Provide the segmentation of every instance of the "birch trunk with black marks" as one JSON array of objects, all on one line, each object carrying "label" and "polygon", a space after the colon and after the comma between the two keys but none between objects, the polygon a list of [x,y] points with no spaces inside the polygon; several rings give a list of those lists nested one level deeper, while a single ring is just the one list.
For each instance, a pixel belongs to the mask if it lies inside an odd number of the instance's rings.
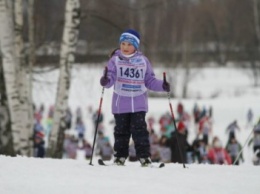
[{"label": "birch trunk with black marks", "polygon": [[32,104],[29,100],[29,94],[30,94],[29,90],[28,67],[25,63],[24,45],[22,36],[23,28],[23,0],[15,0],[14,7],[14,17],[15,41],[15,45],[17,61],[17,76],[19,97],[19,101],[20,107],[19,105],[20,112],[19,110],[20,117],[19,115],[20,123],[20,145],[21,155],[31,156],[32,152],[31,145],[32,147],[32,142],[33,129],[32,131],[33,118],[28,116],[32,114]]},{"label": "birch trunk with black marks", "polygon": [[78,39],[80,19],[80,5],[79,0],[67,0],[66,4],[65,19],[65,23],[61,48],[60,59],[60,76],[59,78],[57,94],[55,107],[53,127],[50,136],[49,140],[48,155],[54,158],[62,158],[63,148],[64,132],[66,128],[65,121],[64,119],[66,114],[66,110],[68,106],[68,98],[71,80],[71,72],[72,64],[74,63],[76,46]]},{"label": "birch trunk with black marks", "polygon": [[13,19],[11,10],[10,1],[6,0],[0,0],[0,46],[2,54],[2,58],[4,78],[5,82],[6,93],[8,104],[8,108],[10,115],[10,120],[12,133],[12,137],[14,149],[15,153],[20,154],[20,128],[19,121],[20,123],[19,114],[19,99],[18,101],[19,96],[18,92],[16,76],[16,71],[17,61],[14,42],[14,34]]},{"label": "birch trunk with black marks", "polygon": [[6,155],[13,156],[15,155],[13,147],[12,137],[11,124],[10,119],[10,115],[8,110],[7,99],[6,93],[4,76],[3,71],[3,67],[1,61],[0,63],[0,154],[2,155]]}]

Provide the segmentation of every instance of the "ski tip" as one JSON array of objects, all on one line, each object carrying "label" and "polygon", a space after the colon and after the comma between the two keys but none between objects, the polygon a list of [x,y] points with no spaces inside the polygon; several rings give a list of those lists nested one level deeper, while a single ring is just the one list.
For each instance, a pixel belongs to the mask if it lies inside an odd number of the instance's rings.
[{"label": "ski tip", "polygon": [[98,164],[101,165],[105,166],[105,164],[102,159],[98,159]]},{"label": "ski tip", "polygon": [[165,164],[163,163],[162,162],[159,166],[159,168],[161,168],[165,167]]}]

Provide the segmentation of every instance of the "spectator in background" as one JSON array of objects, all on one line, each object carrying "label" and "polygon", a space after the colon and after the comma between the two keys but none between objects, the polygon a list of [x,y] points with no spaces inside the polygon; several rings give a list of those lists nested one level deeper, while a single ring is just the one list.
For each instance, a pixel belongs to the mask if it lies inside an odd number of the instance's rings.
[{"label": "spectator in background", "polygon": [[200,153],[199,149],[200,143],[201,140],[197,138],[194,139],[192,143],[192,147],[191,148],[193,152],[192,156],[193,158],[193,162],[198,163],[200,162]]},{"label": "spectator in background", "polygon": [[83,140],[85,135],[86,128],[84,123],[83,122],[81,118],[77,118],[76,123],[75,130],[76,130],[78,134],[78,138],[81,140]]},{"label": "spectator in background", "polygon": [[207,111],[205,107],[204,105],[200,113],[199,119],[200,119],[207,115]]},{"label": "spectator in background", "polygon": [[199,143],[198,149],[199,155],[199,163],[204,163],[202,164],[209,163],[210,163],[208,159],[208,150],[207,145],[204,140],[200,140]]},{"label": "spectator in background", "polygon": [[237,120],[235,120],[231,123],[230,123],[226,129],[226,132],[229,132],[229,136],[228,141],[232,140],[230,139],[236,136],[235,135],[236,131],[240,131],[241,130],[239,126],[238,125]]},{"label": "spectator in background", "polygon": [[36,123],[36,121],[41,122],[43,117],[44,111],[44,106],[45,105],[41,104],[39,111],[35,111],[34,113],[34,117],[35,121]]},{"label": "spectator in background", "polygon": [[184,126],[185,126],[185,130],[186,138],[188,137],[190,125],[191,119],[190,113],[189,115],[188,112],[184,111],[181,118],[180,118],[179,122],[183,122]]},{"label": "spectator in background", "polygon": [[159,121],[160,127],[160,131],[161,135],[164,135],[165,134],[167,130],[167,126],[171,124],[172,120],[172,119],[168,112],[164,114],[160,117]]},{"label": "spectator in background", "polygon": [[49,118],[53,118],[54,116],[54,106],[52,104],[49,108],[48,115]]},{"label": "spectator in background", "polygon": [[45,156],[45,150],[44,143],[45,145],[44,139],[44,135],[42,131],[37,131],[34,138],[34,156],[40,158],[44,158]]},{"label": "spectator in background", "polygon": [[43,121],[44,127],[45,139],[47,142],[46,143],[48,144],[48,141],[47,141],[48,139],[51,132],[53,126],[54,112],[54,107],[52,104],[49,108],[47,117],[44,121],[44,123]]},{"label": "spectator in background", "polygon": [[187,141],[185,134],[185,130],[181,129],[182,130],[177,130],[173,132],[171,138],[167,141],[167,145],[170,147],[171,151],[171,162],[178,163],[186,163],[186,160],[187,150],[190,149],[190,146],[188,142]]},{"label": "spectator in background", "polygon": [[180,101],[177,106],[177,108],[178,120],[181,118],[184,112],[184,107],[182,103]]},{"label": "spectator in background", "polygon": [[109,138],[106,136],[105,136],[103,132],[99,131],[98,130],[97,144],[96,151],[96,155],[101,155],[101,151],[103,146],[108,142],[109,142]]},{"label": "spectator in background", "polygon": [[158,143],[159,139],[158,135],[157,135],[153,129],[152,129],[149,134],[149,140],[150,144],[154,144]]},{"label": "spectator in background", "polygon": [[147,125],[148,129],[149,132],[154,129],[154,126],[155,120],[153,116],[149,116],[151,117],[148,117],[148,122],[147,120],[148,127]]},{"label": "spectator in background", "polygon": [[88,161],[91,157],[92,153],[92,148],[91,144],[84,139],[83,140],[83,149],[85,153],[85,157]]},{"label": "spectator in background", "polygon": [[[44,128],[41,123],[40,120],[37,119],[37,121],[36,119],[33,127],[33,137],[32,137],[34,141],[34,146],[35,148],[36,137],[37,133],[39,133],[43,134],[43,138],[44,138],[44,134],[45,132]],[[37,141],[38,143],[38,138]]]},{"label": "spectator in background", "polygon": [[167,144],[168,138],[166,136],[162,136],[159,142],[159,157],[161,162],[167,163],[171,162],[172,154],[171,150]]},{"label": "spectator in background", "polygon": [[[242,148],[241,144],[239,143],[238,142],[235,137],[232,137],[228,143],[226,147],[226,149],[229,154],[231,158],[232,164],[239,165],[240,160],[241,161],[244,162],[243,154],[241,152],[240,156],[239,154]],[[235,162],[237,163],[234,163],[237,157],[239,157],[237,161]]]},{"label": "spectator in background", "polygon": [[70,133],[69,135],[67,130],[64,135],[63,148],[63,158],[68,158],[67,152],[67,148],[70,143],[71,139],[69,138],[71,138]]},{"label": "spectator in background", "polygon": [[78,141],[74,135],[71,135],[66,143],[65,147],[64,147],[66,154],[69,159],[75,159],[77,158],[78,142]]},{"label": "spectator in background", "polygon": [[178,131],[182,131],[183,129],[185,136],[185,137],[187,140],[188,132],[187,128],[184,122],[182,121],[184,120],[180,120],[178,123],[177,128]]},{"label": "spectator in background", "polygon": [[33,130],[34,128],[34,133],[39,132],[44,132],[44,129],[40,121],[41,120],[36,120],[36,123],[34,125]]},{"label": "spectator in background", "polygon": [[220,138],[216,138],[218,137],[214,138],[212,143],[212,147],[208,152],[208,160],[209,160],[211,164],[225,164],[229,165],[233,163],[232,162],[231,158],[227,152],[226,149],[223,148],[222,143],[219,139]]},{"label": "spectator in background", "polygon": [[48,116],[44,123],[44,130],[46,138],[48,139],[49,136],[51,132],[53,125],[53,118],[54,120],[53,116],[53,112],[52,108],[49,112]]},{"label": "spectator in background", "polygon": [[66,123],[66,129],[68,129],[68,131],[71,127],[72,121],[72,113],[70,108],[67,108],[66,111],[65,121]]},{"label": "spectator in background", "polygon": [[100,153],[102,160],[106,161],[104,160],[111,160],[113,155],[113,149],[109,141],[106,141],[103,145],[100,150]]},{"label": "spectator in background", "polygon": [[193,109],[193,115],[195,124],[197,124],[199,122],[200,118],[200,109],[197,103],[195,103]]},{"label": "spectator in background", "polygon": [[248,146],[250,146],[253,142],[253,150],[254,154],[253,163],[256,165],[260,165],[260,118],[259,118],[258,122],[253,129],[253,134],[254,132],[253,138],[249,141]]},{"label": "spectator in background", "polygon": [[151,161],[154,162],[159,162],[160,160],[160,155],[159,148],[160,150],[159,141],[160,139],[153,129],[151,131],[150,129],[149,138],[150,145]]}]

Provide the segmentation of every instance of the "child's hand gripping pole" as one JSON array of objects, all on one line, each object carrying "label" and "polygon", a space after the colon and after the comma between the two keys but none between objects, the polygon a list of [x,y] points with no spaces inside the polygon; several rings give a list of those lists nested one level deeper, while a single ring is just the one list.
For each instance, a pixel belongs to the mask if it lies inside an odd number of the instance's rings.
[{"label": "child's hand gripping pole", "polygon": [[106,65],[104,72],[104,76],[101,78],[100,83],[103,87],[107,85],[109,82],[110,81],[108,77],[107,76],[108,69]]},{"label": "child's hand gripping pole", "polygon": [[170,90],[170,85],[166,80],[166,74],[164,71],[163,76],[163,85],[162,86],[164,91],[168,92],[169,94]]}]

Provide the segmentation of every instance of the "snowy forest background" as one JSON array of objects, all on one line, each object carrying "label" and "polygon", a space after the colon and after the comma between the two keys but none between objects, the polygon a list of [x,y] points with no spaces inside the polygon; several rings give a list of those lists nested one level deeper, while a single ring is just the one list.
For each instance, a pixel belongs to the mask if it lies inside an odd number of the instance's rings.
[{"label": "snowy forest background", "polygon": [[[193,81],[207,72],[207,68],[221,69],[238,70],[249,78],[245,82],[237,81],[238,87],[232,92],[232,97],[240,97],[245,91],[251,91],[252,96],[259,96],[260,75],[259,50],[260,39],[259,0],[144,0],[86,0],[51,0],[47,1],[33,0],[0,0],[0,36],[1,49],[0,88],[1,98],[0,153],[13,156],[19,154],[26,156],[32,156],[33,103],[40,104],[43,100],[32,93],[36,91],[37,76],[43,75],[47,72],[58,71],[55,88],[49,86],[49,91],[56,96],[50,100],[55,105],[54,122],[53,129],[49,138],[48,156],[54,158],[61,158],[64,126],[65,111],[69,105],[71,92],[72,69],[75,68],[74,63],[89,69],[94,65],[100,67],[101,72],[110,51],[118,46],[118,38],[122,31],[128,28],[133,28],[139,31],[141,35],[141,49],[150,60],[155,68],[163,68],[159,72],[158,77],[163,70],[168,70],[172,87],[171,97],[178,99],[221,98],[221,86],[211,85],[203,89],[203,83],[199,93],[191,88],[196,88]],[[97,103],[97,95],[89,95],[91,103]],[[220,80],[218,84],[228,84],[221,81],[223,74],[218,77],[213,72],[212,76]],[[150,93],[150,97],[165,98],[165,96]],[[86,81],[98,83],[97,77]],[[50,82],[50,78],[44,76],[43,82]],[[209,87],[213,92],[207,93]],[[175,76],[169,72],[175,72]],[[182,78],[178,81],[177,76]]]}]

